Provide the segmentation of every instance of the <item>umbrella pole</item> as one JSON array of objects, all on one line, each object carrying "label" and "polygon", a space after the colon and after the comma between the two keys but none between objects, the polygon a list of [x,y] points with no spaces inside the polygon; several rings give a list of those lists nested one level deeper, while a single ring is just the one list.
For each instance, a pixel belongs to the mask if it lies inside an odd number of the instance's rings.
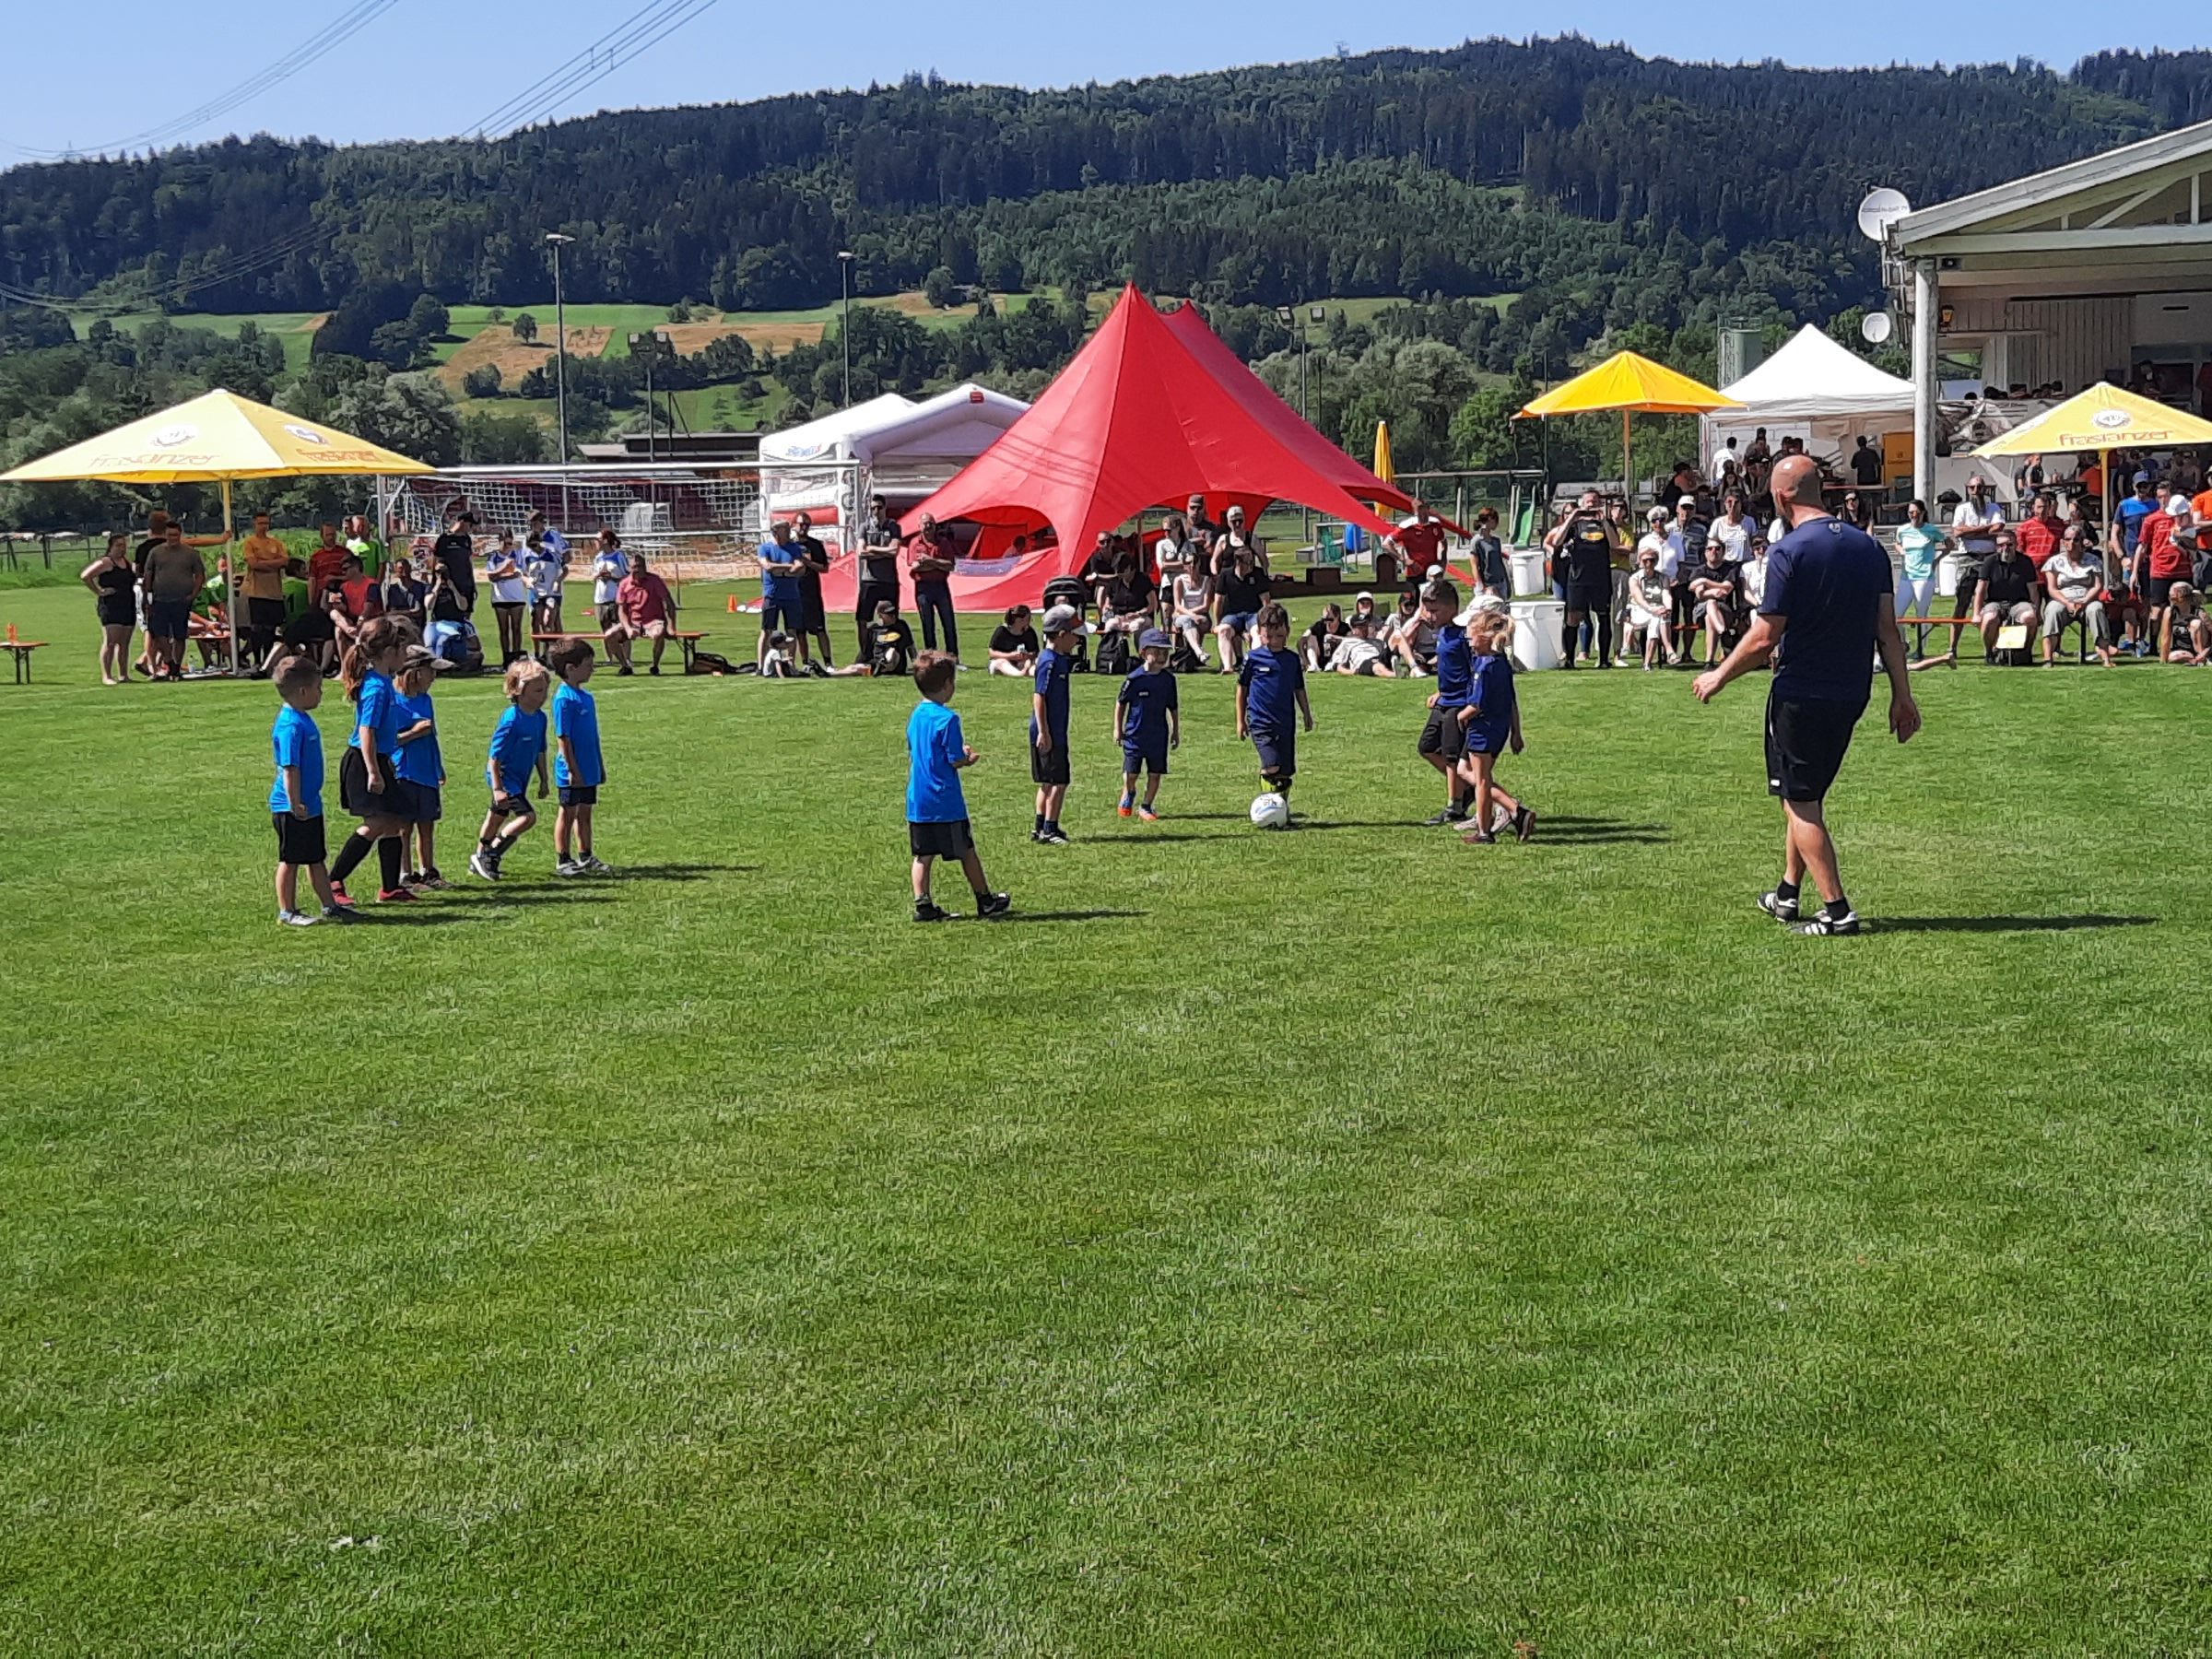
[{"label": "umbrella pole", "polygon": [[1633,492],[1633,472],[1630,443],[1630,412],[1624,408],[1621,415],[1624,465],[1624,501],[1632,519],[1635,507]]},{"label": "umbrella pole", "polygon": [[242,610],[240,594],[240,572],[233,554],[234,532],[231,480],[225,478],[220,483],[225,543],[224,562],[229,572],[225,584],[225,610],[229,640],[229,671],[232,678],[241,675],[239,638]]}]

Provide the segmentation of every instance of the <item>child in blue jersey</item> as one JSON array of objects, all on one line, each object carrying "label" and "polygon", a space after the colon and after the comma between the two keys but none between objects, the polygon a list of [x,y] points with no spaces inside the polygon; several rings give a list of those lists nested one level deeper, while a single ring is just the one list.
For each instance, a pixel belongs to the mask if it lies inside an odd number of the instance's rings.
[{"label": "child in blue jersey", "polygon": [[410,788],[397,774],[398,694],[393,683],[409,647],[419,643],[413,624],[387,614],[365,623],[343,658],[340,675],[348,698],[355,705],[351,733],[340,769],[340,804],[361,821],[330,867],[334,897],[341,907],[353,904],[344,883],[372,848],[378,854],[382,877],[380,901],[410,901],[416,895],[401,883],[401,840],[414,821]]},{"label": "child in blue jersey", "polygon": [[1039,657],[1033,677],[1032,714],[1029,728],[1032,780],[1037,783],[1032,842],[1064,846],[1069,840],[1058,822],[1071,776],[1068,744],[1069,683],[1081,634],[1091,631],[1074,606],[1060,604],[1050,608],[1040,620],[1047,646]]},{"label": "child in blue jersey", "polygon": [[[1251,738],[1257,751],[1263,782],[1268,790],[1288,798],[1296,772],[1296,736],[1300,716],[1307,732],[1314,728],[1300,658],[1288,648],[1290,624],[1287,609],[1272,601],[1258,611],[1255,627],[1262,643],[1249,652],[1237,674],[1236,727],[1239,739]],[[1295,828],[1287,817],[1279,829]]]},{"label": "child in blue jersey", "polygon": [[1471,843],[1492,843],[1497,837],[1490,827],[1502,812],[1521,842],[1531,840],[1536,819],[1534,810],[1496,783],[1494,771],[1497,756],[1507,748],[1518,756],[1524,747],[1514,672],[1504,648],[1514,626],[1510,614],[1494,610],[1479,610],[1471,615],[1466,627],[1475,657],[1470,701],[1457,714],[1465,736],[1460,773],[1472,794],[1475,828],[1465,832],[1462,839]]},{"label": "child in blue jersey", "polygon": [[[1117,812],[1124,818],[1135,813],[1147,822],[1158,822],[1156,801],[1161,782],[1168,771],[1168,751],[1180,746],[1178,681],[1166,668],[1173,647],[1164,629],[1147,629],[1139,636],[1140,665],[1125,677],[1117,697],[1114,731],[1124,753],[1124,783]],[[1141,805],[1135,796],[1138,771],[1146,772],[1146,790]]]},{"label": "child in blue jersey", "polygon": [[472,873],[488,881],[501,880],[501,860],[514,843],[537,822],[529,800],[528,784],[535,770],[541,799],[550,791],[547,754],[548,721],[545,710],[552,687],[552,675],[543,664],[525,658],[509,666],[503,684],[510,705],[499,723],[490,743],[486,774],[492,799],[468,865]]},{"label": "child in blue jersey", "polygon": [[553,775],[559,801],[555,830],[558,875],[611,874],[611,867],[597,858],[594,850],[594,816],[597,795],[606,780],[594,699],[584,688],[593,675],[596,663],[589,640],[562,641],[548,655],[548,665],[560,681],[552,700],[551,728],[557,753]]},{"label": "child in blue jersey", "polygon": [[407,647],[396,682],[400,725],[395,771],[410,786],[413,830],[402,836],[403,887],[445,890],[450,885],[438,871],[435,859],[435,825],[441,818],[441,792],[444,774],[431,690],[438,670],[452,665],[420,645]]},{"label": "child in blue jersey", "polygon": [[[312,713],[323,698],[323,673],[312,657],[298,654],[281,661],[271,676],[283,702],[271,734],[276,777],[268,800],[278,849],[276,883],[279,924],[297,926],[313,925],[318,920],[355,920],[353,913],[337,905],[326,867],[326,848],[323,805],[324,761],[321,735]],[[320,918],[303,913],[298,906],[298,877],[304,868],[321,902]]]},{"label": "child in blue jersey", "polygon": [[906,734],[911,765],[906,799],[915,922],[931,923],[954,919],[952,913],[935,904],[931,888],[934,864],[938,857],[958,859],[971,887],[979,919],[996,919],[1010,911],[1010,896],[991,891],[973,838],[959,772],[979,758],[966,744],[959,718],[949,707],[959,670],[956,657],[926,651],[918,659],[913,678],[923,699],[911,715]]},{"label": "child in blue jersey", "polygon": [[1437,691],[1427,700],[1428,715],[1417,745],[1418,754],[1445,779],[1448,794],[1444,809],[1425,821],[1430,827],[1461,823],[1467,816],[1466,785],[1459,771],[1465,750],[1465,724],[1460,716],[1471,700],[1475,660],[1465,628],[1458,617],[1458,590],[1453,582],[1440,579],[1426,585],[1421,594],[1420,616],[1434,631]]}]

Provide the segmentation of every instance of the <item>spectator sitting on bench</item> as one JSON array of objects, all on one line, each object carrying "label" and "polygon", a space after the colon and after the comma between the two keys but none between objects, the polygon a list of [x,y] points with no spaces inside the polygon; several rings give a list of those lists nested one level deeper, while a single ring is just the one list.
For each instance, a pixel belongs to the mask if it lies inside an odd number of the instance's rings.
[{"label": "spectator sitting on bench", "polygon": [[1738,566],[1727,558],[1726,543],[1708,535],[1703,542],[1699,561],[1684,567],[1692,601],[1706,630],[1704,664],[1708,668],[1716,665],[1737,632],[1740,603]]},{"label": "spectator sitting on bench", "polygon": [[657,677],[667,642],[673,637],[676,603],[662,577],[650,571],[647,556],[641,552],[630,555],[630,570],[618,586],[618,608],[629,636],[648,638],[653,643],[648,674]]},{"label": "spectator sitting on bench", "polygon": [[1655,669],[1662,653],[1669,664],[1679,661],[1672,630],[1670,585],[1660,570],[1660,549],[1648,535],[1637,550],[1638,568],[1630,577],[1626,607],[1622,615],[1621,634],[1625,655],[1641,643],[1644,670]]},{"label": "spectator sitting on bench", "polygon": [[2042,581],[2048,597],[2042,611],[2043,660],[2046,665],[2055,665],[2059,639],[2065,628],[2077,623],[2086,630],[2105,667],[2113,666],[2115,655],[2106,609],[2101,597],[2105,583],[2103,562],[2096,555],[2089,530],[2083,524],[2071,522],[2064,526],[2055,552],[2042,566]]},{"label": "spectator sitting on bench", "polygon": [[989,641],[989,674],[1025,679],[1033,678],[1037,658],[1041,651],[1040,641],[1031,621],[1031,610],[1028,606],[1018,604],[1006,609],[1000,627],[994,629]]},{"label": "spectator sitting on bench", "polygon": [[[1124,549],[1116,554],[1112,578],[1104,584],[1100,599],[1102,632],[1127,636],[1132,641],[1153,624],[1158,590],[1147,578],[1136,554]],[[1133,648],[1129,653],[1133,659],[1135,653]]]},{"label": "spectator sitting on bench", "polygon": [[1214,600],[1215,631],[1221,656],[1221,674],[1235,674],[1254,630],[1258,610],[1269,600],[1269,583],[1265,573],[1257,568],[1255,550],[1249,540],[1239,540],[1233,547],[1224,547],[1218,557],[1222,562],[1216,579]]},{"label": "spectator sitting on bench", "polygon": [[1994,552],[1982,563],[1973,601],[1973,612],[1984,639],[1985,655],[1994,656],[2000,632],[2008,625],[2032,629],[2039,619],[2034,601],[2039,584],[2034,565],[2019,551],[2014,531],[2006,525],[1994,529]]},{"label": "spectator sitting on bench", "polygon": [[2161,622],[2160,654],[2166,661],[2201,666],[2212,661],[2212,618],[2207,617],[2201,600],[2190,583],[2177,581],[2170,590]]}]

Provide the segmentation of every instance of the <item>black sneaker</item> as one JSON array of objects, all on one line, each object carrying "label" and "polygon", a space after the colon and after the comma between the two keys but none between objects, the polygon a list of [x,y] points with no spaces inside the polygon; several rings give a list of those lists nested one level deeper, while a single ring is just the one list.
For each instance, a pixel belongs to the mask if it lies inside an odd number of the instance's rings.
[{"label": "black sneaker", "polygon": [[1794,931],[1803,936],[1857,935],[1862,932],[1862,924],[1855,912],[1848,911],[1840,915],[1832,915],[1824,909],[1819,914],[1796,924]]},{"label": "black sneaker", "polygon": [[1422,820],[1422,827],[1445,827],[1464,823],[1468,815],[1462,811],[1448,808]]},{"label": "black sneaker", "polygon": [[1771,890],[1759,896],[1759,906],[1763,912],[1777,920],[1785,923],[1794,923],[1798,920],[1800,912],[1799,901],[1795,897],[1784,898],[1775,891]]},{"label": "black sneaker", "polygon": [[1001,892],[979,895],[977,900],[977,912],[979,919],[991,920],[1006,916],[1010,912],[1011,901],[1009,894]]},{"label": "black sneaker", "polygon": [[1043,830],[1035,832],[1033,839],[1041,844],[1051,845],[1064,845],[1070,844],[1071,840],[1058,825],[1048,825]]},{"label": "black sneaker", "polygon": [[627,663],[618,665],[618,677],[632,677],[634,673],[634,667]]},{"label": "black sneaker", "polygon": [[930,900],[918,900],[914,907],[914,920],[918,923],[947,922],[955,919],[954,914]]}]

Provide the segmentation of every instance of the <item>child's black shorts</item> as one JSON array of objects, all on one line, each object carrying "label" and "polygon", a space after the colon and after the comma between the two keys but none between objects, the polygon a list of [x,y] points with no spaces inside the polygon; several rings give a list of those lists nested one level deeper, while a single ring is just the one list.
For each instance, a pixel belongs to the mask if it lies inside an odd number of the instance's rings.
[{"label": "child's black shorts", "polygon": [[595,806],[599,788],[597,785],[568,785],[559,787],[558,794],[559,804],[565,807]]},{"label": "child's black shorts", "polygon": [[1459,708],[1440,708],[1430,710],[1418,742],[1418,752],[1423,755],[1435,755],[1448,761],[1456,760],[1465,752],[1466,727],[1461,723]]},{"label": "child's black shorts", "polygon": [[1032,739],[1030,746],[1030,762],[1032,781],[1042,785],[1065,786],[1071,780],[1068,747],[1065,734],[1058,734],[1050,751],[1041,750]]},{"label": "child's black shorts", "polygon": [[957,820],[926,822],[910,821],[910,850],[915,857],[932,856],[959,859],[974,848],[970,818]]},{"label": "child's black shorts", "polygon": [[512,818],[533,815],[533,809],[524,793],[511,794],[495,794],[490,804],[489,816],[496,818]]},{"label": "child's black shorts", "polygon": [[325,820],[320,814],[309,818],[300,818],[288,812],[271,814],[278,849],[278,862],[294,865],[312,865],[326,863]]},{"label": "child's black shorts", "polygon": [[1169,747],[1164,735],[1154,741],[1123,742],[1124,774],[1134,775],[1141,771],[1156,776],[1164,776],[1169,771]]},{"label": "child's black shorts", "polygon": [[340,799],[345,810],[356,818],[390,817],[412,821],[416,816],[413,786],[393,774],[387,761],[382,768],[384,788],[373,793],[367,788],[367,767],[359,748],[347,747],[340,764]]},{"label": "child's black shorts", "polygon": [[1294,731],[1255,728],[1251,731],[1251,736],[1257,751],[1261,772],[1268,776],[1284,776],[1294,774],[1296,770],[1296,739]]},{"label": "child's black shorts", "polygon": [[411,818],[415,822],[437,822],[442,818],[441,785],[428,785],[418,782],[409,785],[414,798]]}]

